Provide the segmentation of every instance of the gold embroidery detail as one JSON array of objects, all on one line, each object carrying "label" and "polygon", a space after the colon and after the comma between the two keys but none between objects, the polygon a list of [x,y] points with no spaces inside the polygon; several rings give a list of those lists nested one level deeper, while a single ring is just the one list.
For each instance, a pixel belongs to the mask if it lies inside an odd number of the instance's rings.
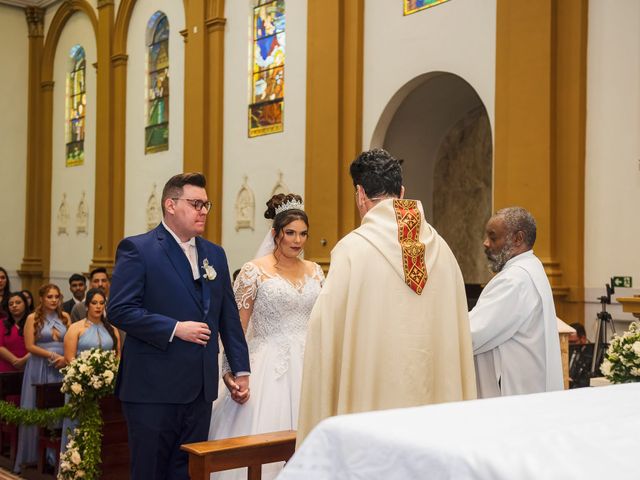
[{"label": "gold embroidery detail", "polygon": [[415,292],[419,295],[421,294],[427,281],[428,275],[425,263],[425,245],[419,241],[420,234],[421,216],[416,200],[406,200],[396,199],[394,202],[394,210],[398,227],[398,238],[402,251],[404,276],[406,284]]}]

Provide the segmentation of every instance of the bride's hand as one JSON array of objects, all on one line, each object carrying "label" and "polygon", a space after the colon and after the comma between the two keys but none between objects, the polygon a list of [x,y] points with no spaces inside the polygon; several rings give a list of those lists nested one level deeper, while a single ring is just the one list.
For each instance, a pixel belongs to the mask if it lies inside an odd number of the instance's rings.
[{"label": "bride's hand", "polygon": [[237,388],[237,386],[234,381],[234,377],[232,373],[230,372],[226,372],[228,373],[224,374],[223,379],[224,383],[231,393]]},{"label": "bride's hand", "polygon": [[223,380],[230,392],[231,396],[233,400],[240,404],[244,404],[249,399],[248,376],[235,377],[230,371],[223,376]]}]

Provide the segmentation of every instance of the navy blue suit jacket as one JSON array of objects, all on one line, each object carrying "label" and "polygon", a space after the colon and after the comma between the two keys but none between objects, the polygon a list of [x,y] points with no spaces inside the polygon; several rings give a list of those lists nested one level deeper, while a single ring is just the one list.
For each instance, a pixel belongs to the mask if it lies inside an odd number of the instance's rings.
[{"label": "navy blue suit jacket", "polygon": [[[149,233],[123,239],[118,247],[108,303],[108,318],[116,326],[127,333],[116,383],[116,393],[122,401],[149,403],[173,403],[184,404],[194,401],[202,390],[206,401],[214,401],[218,392],[218,333],[233,372],[249,371],[249,355],[231,285],[226,257],[222,248],[196,236],[199,267],[206,258],[218,274],[214,280],[194,280],[189,262],[183,251],[170,233],[161,224]],[[211,337],[206,346],[184,341],[176,337],[169,341],[177,321],[204,321],[211,329]]]}]

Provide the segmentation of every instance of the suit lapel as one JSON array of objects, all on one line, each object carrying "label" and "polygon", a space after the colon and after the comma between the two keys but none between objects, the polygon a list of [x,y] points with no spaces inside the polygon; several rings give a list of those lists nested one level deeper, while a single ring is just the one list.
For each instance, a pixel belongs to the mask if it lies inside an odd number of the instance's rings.
[{"label": "suit lapel", "polygon": [[[199,280],[202,286],[202,302],[204,309],[204,317],[206,318],[208,314],[210,306],[210,289],[208,283],[210,280],[205,279],[201,271],[201,274]],[[198,258],[198,264],[199,266],[203,264],[204,259],[208,259],[207,258],[205,247],[203,242],[201,238],[196,237],[196,246]],[[211,259],[209,263],[213,263]]]},{"label": "suit lapel", "polygon": [[200,296],[196,290],[190,265],[186,256],[171,234],[167,232],[162,223],[157,229],[157,238],[159,243],[167,255],[170,261],[181,280],[185,285],[187,289],[200,308],[202,308],[202,302]]}]

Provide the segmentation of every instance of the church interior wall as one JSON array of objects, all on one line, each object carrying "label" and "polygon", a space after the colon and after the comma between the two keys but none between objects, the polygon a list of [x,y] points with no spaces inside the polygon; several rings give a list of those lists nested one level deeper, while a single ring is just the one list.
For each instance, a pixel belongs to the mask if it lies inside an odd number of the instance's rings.
[{"label": "church interior wall", "polygon": [[[93,65],[97,60],[95,35],[90,19],[81,11],[72,15],[64,26],[57,45],[54,61],[53,77],[54,81],[53,103],[52,157],[51,236],[50,279],[64,290],[67,286],[67,280],[71,273],[86,271],[93,253],[94,211],[95,197],[96,107],[96,70]],[[66,143],[65,132],[66,116],[67,78],[70,67],[70,51],[75,45],[80,45],[84,48],[86,56],[86,105],[84,149],[84,161],[82,165],[74,166],[66,166]],[[83,195],[87,222],[85,232],[81,227],[83,214],[79,212],[82,208]],[[63,217],[61,210],[65,210],[66,221]]]},{"label": "church interior wall", "polygon": [[[486,108],[493,131],[494,119],[495,75],[496,0],[460,0],[445,3],[408,16],[403,16],[401,2],[390,2],[383,0],[367,0],[365,4],[364,56],[363,67],[363,149],[369,148],[381,140],[375,136],[386,131],[386,126],[379,123],[388,122],[394,113],[387,110],[387,106],[401,88],[410,81],[429,72],[450,72],[463,78],[477,93]],[[408,196],[412,197],[412,191],[407,191]]]},{"label": "church interior wall", "polygon": [[26,171],[27,123],[28,56],[28,30],[23,9],[0,5],[0,59],[3,65],[3,75],[0,75],[0,94],[2,109],[0,117],[0,160],[2,167],[0,178],[0,201],[2,205],[2,235],[0,235],[0,263],[9,273],[13,288],[20,288],[20,280],[16,272],[20,265],[24,251],[25,205]]},{"label": "church interior wall", "polygon": [[[227,20],[225,32],[224,87],[224,106],[222,243],[227,253],[230,269],[234,270],[253,257],[270,225],[263,216],[265,205],[278,181],[280,171],[283,182],[290,191],[304,196],[305,162],[306,86],[307,0],[287,0],[285,13],[286,21],[284,128],[283,132],[248,138],[248,107],[251,90],[250,78],[251,66],[251,35],[253,7],[254,2],[249,0],[225,1],[225,16]],[[247,175],[247,184],[254,194],[255,206],[253,210],[254,229],[244,228],[236,231],[236,200],[244,180]],[[313,218],[310,218],[310,235],[313,236]]]},{"label": "church interior wall", "polygon": [[[183,2],[172,0],[159,0],[152,2],[137,2],[133,10],[129,25],[127,44],[128,63],[127,72],[126,111],[126,135],[125,236],[147,232],[147,204],[154,191],[159,205],[162,188],[169,177],[183,171],[183,141],[185,125],[184,118],[184,39],[179,32],[185,28],[185,16]],[[147,80],[147,23],[156,11],[161,11],[167,16],[169,24],[169,72],[170,82],[169,105],[169,135],[168,150],[145,154],[145,130],[146,122],[145,111]]]},{"label": "church interior wall", "polygon": [[[615,9],[610,2],[589,1],[589,24],[587,76],[587,107],[585,185],[585,252],[584,265],[587,332],[593,337],[595,315],[601,306],[595,299],[604,294],[604,285],[615,275],[633,276],[635,289],[616,289],[616,294],[622,296],[640,293],[640,257],[637,253],[640,236],[640,224],[638,220],[638,207],[640,203],[640,107],[640,3],[633,0],[615,2]],[[620,304],[614,304],[609,308],[614,318],[632,320],[631,315],[622,313]]]}]

